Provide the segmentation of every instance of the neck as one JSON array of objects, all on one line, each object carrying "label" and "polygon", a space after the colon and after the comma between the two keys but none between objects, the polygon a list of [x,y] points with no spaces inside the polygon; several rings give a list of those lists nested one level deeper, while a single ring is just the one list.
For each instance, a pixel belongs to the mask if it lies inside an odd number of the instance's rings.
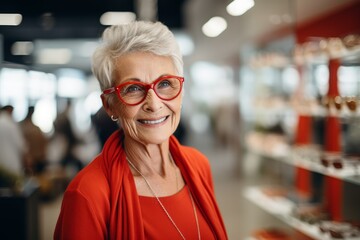
[{"label": "neck", "polygon": [[173,165],[172,159],[170,158],[169,147],[169,141],[159,144],[146,144],[146,145],[134,140],[129,137],[125,137],[124,144],[125,151],[128,158],[136,167],[140,172],[146,176],[159,175],[162,177],[166,177],[168,171]]}]

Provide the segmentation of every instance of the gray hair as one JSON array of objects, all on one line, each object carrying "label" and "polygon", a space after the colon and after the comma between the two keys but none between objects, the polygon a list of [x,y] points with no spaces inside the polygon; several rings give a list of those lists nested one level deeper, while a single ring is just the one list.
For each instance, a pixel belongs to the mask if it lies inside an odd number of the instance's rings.
[{"label": "gray hair", "polygon": [[95,51],[92,58],[92,70],[99,82],[101,90],[102,90],[112,87],[113,81],[114,65],[117,58],[125,54],[133,52],[149,52],[161,56],[167,56],[171,58],[178,75],[183,75],[183,62],[179,47],[173,34],[165,25],[159,22],[136,21],[131,23],[123,25],[116,25],[106,28],[102,36],[102,41]]}]

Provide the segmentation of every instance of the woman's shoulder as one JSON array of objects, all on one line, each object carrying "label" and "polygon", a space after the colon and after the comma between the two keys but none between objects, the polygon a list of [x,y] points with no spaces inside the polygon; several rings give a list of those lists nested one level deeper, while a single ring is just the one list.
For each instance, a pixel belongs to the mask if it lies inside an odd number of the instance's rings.
[{"label": "woman's shoulder", "polygon": [[80,194],[87,198],[95,198],[100,195],[107,195],[109,191],[109,186],[107,178],[105,173],[101,165],[101,158],[102,157],[98,156],[78,173],[70,183],[65,192],[75,192]]},{"label": "woman's shoulder", "polygon": [[210,170],[210,164],[208,159],[206,155],[204,154],[199,150],[193,147],[189,146],[181,146],[180,150],[185,157],[191,161],[191,165],[201,170]]}]

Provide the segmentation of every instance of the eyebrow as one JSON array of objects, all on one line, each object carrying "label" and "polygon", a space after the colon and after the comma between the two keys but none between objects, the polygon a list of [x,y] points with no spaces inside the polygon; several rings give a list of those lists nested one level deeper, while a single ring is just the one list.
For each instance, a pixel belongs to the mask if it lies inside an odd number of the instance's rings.
[{"label": "eyebrow", "polygon": [[115,86],[117,86],[125,83],[132,82],[141,82],[141,80],[137,78],[126,78],[128,79],[120,80],[122,81]]},{"label": "eyebrow", "polygon": [[[129,82],[144,82],[142,81],[138,78],[127,78],[124,80],[119,84],[118,85]],[[174,74],[170,74],[166,73],[164,74],[162,74],[153,80],[152,81],[151,83],[157,80],[162,77],[167,76],[171,76]]]}]

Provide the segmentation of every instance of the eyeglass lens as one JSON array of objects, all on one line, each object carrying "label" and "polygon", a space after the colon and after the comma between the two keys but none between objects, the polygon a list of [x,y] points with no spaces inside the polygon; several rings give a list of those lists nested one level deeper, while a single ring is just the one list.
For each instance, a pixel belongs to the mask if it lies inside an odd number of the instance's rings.
[{"label": "eyeglass lens", "polygon": [[[152,87],[146,84],[140,83],[132,83],[134,82],[124,85],[118,90],[120,98],[126,103],[131,104],[135,104],[139,103],[144,100],[146,96],[148,91]],[[181,89],[181,82],[179,78],[173,77],[168,77],[166,78],[161,78],[157,80],[153,83],[153,89],[158,97],[165,100],[169,100],[177,96]]]}]

